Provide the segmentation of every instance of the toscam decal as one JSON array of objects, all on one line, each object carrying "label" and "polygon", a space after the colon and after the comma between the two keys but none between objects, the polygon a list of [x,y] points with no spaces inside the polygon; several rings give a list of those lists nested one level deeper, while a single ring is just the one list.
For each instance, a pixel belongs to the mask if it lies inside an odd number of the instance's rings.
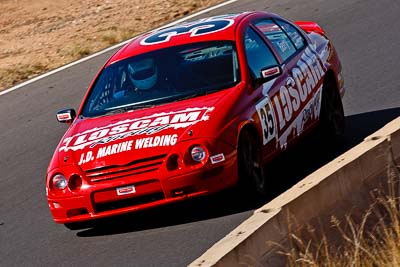
[{"label": "toscam decal", "polygon": [[[322,89],[322,84],[317,88],[322,80],[326,70],[323,61],[316,54],[314,49],[307,47],[303,53],[300,59],[292,70],[291,74],[283,83],[275,95],[270,96],[270,90],[275,84],[276,79],[264,84],[263,91],[265,98],[255,105],[260,121],[263,133],[263,144],[268,144],[271,140],[276,139],[282,149],[286,144],[288,137],[294,133],[298,135],[302,132],[305,123],[310,119],[315,119],[319,117]],[[293,117],[298,114],[296,118]],[[298,111],[302,108],[301,112]]]},{"label": "toscam decal", "polygon": [[[125,120],[99,128],[94,128],[64,139],[59,151],[78,150],[83,149],[88,146],[92,148],[98,145],[106,144],[114,141],[121,140],[134,136],[143,135],[153,135],[167,129],[172,129],[185,128],[187,127],[209,119],[209,114],[215,107],[204,107],[202,108],[189,108],[184,110],[172,112],[155,114],[140,118]],[[162,139],[144,139],[142,147],[150,147],[150,145],[167,143],[166,138]]]}]

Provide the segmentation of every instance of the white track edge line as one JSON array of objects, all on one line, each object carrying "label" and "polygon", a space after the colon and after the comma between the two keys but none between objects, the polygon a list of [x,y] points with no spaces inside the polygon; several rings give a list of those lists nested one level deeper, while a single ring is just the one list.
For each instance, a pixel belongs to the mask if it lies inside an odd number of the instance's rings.
[{"label": "white track edge line", "polygon": [[[23,82],[19,84],[7,89],[0,92],[0,96],[30,84],[42,79],[59,72],[81,63],[108,52],[112,50],[120,47],[128,43],[133,40],[136,36],[132,38],[115,45],[102,50],[88,56],[72,62],[43,74]],[[217,5],[210,7],[177,20],[161,26],[150,31],[155,31],[163,28],[173,26],[177,24],[185,21],[192,18],[203,14],[208,12],[219,8],[233,3],[240,0],[228,0],[230,1],[223,2]]]}]

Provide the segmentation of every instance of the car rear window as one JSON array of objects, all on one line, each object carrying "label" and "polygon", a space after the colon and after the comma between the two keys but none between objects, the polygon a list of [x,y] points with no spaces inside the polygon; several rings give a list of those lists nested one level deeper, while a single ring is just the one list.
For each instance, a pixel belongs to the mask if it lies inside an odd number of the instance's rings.
[{"label": "car rear window", "polygon": [[274,21],[267,19],[268,20],[263,20],[255,24],[258,29],[264,33],[264,34],[271,42],[284,61],[296,53],[296,48],[291,41],[288,36]]}]

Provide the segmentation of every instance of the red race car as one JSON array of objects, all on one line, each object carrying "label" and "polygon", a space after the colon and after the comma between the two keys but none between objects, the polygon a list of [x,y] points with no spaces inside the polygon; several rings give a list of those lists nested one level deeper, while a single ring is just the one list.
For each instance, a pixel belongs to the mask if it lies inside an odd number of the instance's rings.
[{"label": "red race car", "polygon": [[238,184],[247,191],[259,194],[265,193],[268,175],[264,175],[263,166],[303,135],[319,126],[332,138],[340,136],[344,129],[344,116],[341,98],[344,92],[341,64],[334,48],[321,27],[312,22],[291,22],[268,12],[246,12],[202,19],[147,33],[136,38],[113,55],[101,69],[92,82],[78,111],[68,109],[57,112],[57,121],[71,124],[56,149],[47,171],[46,185],[48,204],[55,222],[65,224],[69,227],[75,223],[140,210],[215,192]]}]

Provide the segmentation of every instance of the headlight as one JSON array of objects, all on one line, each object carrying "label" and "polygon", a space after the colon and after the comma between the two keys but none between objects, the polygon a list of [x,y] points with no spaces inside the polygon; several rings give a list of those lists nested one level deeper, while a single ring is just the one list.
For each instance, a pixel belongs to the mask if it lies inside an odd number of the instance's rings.
[{"label": "headlight", "polygon": [[61,174],[56,174],[51,180],[51,184],[53,188],[61,190],[64,190],[66,187],[68,183],[65,177]]},{"label": "headlight", "polygon": [[206,152],[203,148],[199,146],[196,146],[191,149],[191,156],[194,161],[199,162],[203,161],[206,157]]}]

